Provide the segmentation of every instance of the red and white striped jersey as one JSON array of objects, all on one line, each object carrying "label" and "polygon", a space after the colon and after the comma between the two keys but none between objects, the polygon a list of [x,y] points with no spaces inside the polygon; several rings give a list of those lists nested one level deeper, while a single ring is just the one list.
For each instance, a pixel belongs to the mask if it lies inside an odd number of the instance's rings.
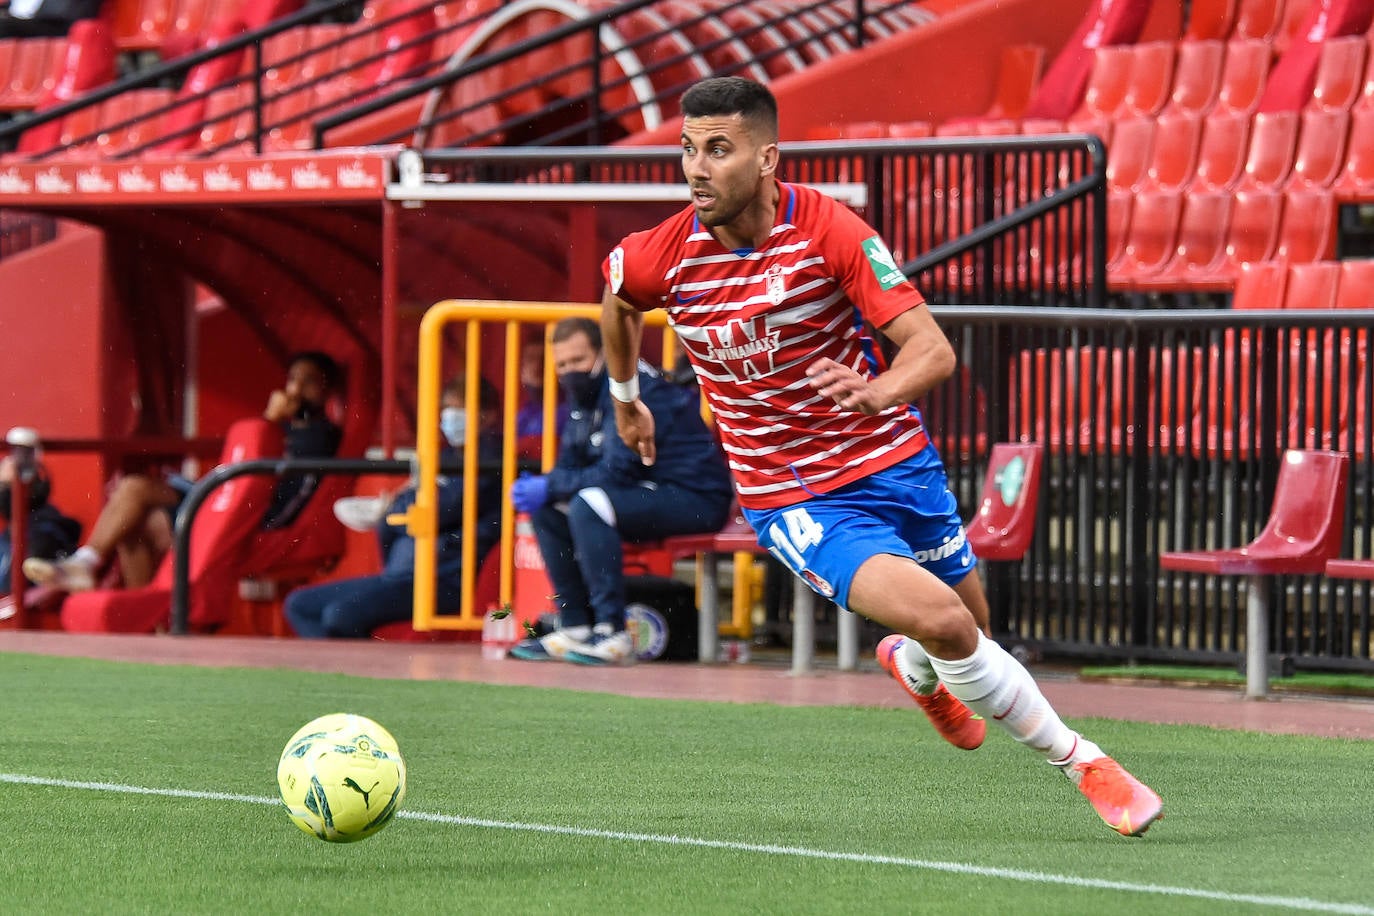
[{"label": "red and white striped jersey", "polygon": [[812,188],[779,182],[778,216],[764,248],[727,251],[697,219],[691,206],[653,228],[627,236],[602,263],[611,292],[640,311],[665,307],[715,416],[742,506],[761,509],[790,505],[846,485],[916,454],[929,443],[920,416],[913,406],[894,407],[871,417],[843,409],[811,389],[804,372],[824,356],[872,376],[879,371],[874,340],[865,332],[864,318],[877,328],[925,302],[901,272],[877,233],[852,211]]}]

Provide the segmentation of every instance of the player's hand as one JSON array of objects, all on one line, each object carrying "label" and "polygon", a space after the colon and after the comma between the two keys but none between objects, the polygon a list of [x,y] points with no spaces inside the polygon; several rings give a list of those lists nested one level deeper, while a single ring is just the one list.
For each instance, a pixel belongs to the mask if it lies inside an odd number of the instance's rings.
[{"label": "player's hand", "polygon": [[807,370],[808,382],[817,392],[845,410],[852,410],[868,415],[876,414],[888,406],[868,378],[830,358],[823,358],[812,364]]},{"label": "player's hand", "polygon": [[656,459],[655,426],[653,415],[643,401],[638,399],[628,403],[619,401],[614,399],[617,430],[621,438],[630,449],[639,455],[643,464],[647,466],[653,465]]}]

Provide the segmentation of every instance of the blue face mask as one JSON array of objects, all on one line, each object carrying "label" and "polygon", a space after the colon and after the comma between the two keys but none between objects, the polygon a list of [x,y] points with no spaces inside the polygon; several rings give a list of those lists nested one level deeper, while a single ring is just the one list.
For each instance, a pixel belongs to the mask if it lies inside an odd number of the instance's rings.
[{"label": "blue face mask", "polygon": [[466,430],[466,414],[464,408],[452,407],[446,407],[441,410],[440,421],[440,429],[443,436],[450,445],[456,447],[463,443]]}]

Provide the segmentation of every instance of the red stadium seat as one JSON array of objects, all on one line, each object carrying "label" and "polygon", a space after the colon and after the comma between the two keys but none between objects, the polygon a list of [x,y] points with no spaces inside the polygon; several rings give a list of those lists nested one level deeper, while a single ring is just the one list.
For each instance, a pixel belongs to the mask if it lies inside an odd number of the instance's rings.
[{"label": "red stadium seat", "polygon": [[1117,116],[1153,116],[1158,114],[1169,100],[1173,84],[1177,44],[1173,41],[1151,41],[1133,45],[1130,78]]},{"label": "red stadium seat", "polygon": [[1212,288],[1223,289],[1229,286],[1229,279],[1221,269],[1226,259],[1226,249],[1233,198],[1231,194],[1223,192],[1191,192],[1185,196],[1179,224],[1177,243],[1173,254],[1157,273],[1137,277],[1134,282],[1139,288]]},{"label": "red stadium seat", "polygon": [[1253,117],[1245,167],[1240,182],[1242,186],[1278,188],[1287,180],[1291,171],[1296,149],[1300,121],[1297,111],[1259,111]]},{"label": "red stadium seat", "polygon": [[1232,278],[1247,262],[1263,262],[1272,257],[1278,246],[1282,222],[1284,198],[1281,192],[1265,189],[1242,189],[1234,193],[1225,253],[1225,261],[1218,271]]},{"label": "red stadium seat", "polygon": [[1118,121],[1113,130],[1113,137],[1108,149],[1106,176],[1109,190],[1131,190],[1140,187],[1145,179],[1151,156],[1156,125],[1153,118],[1137,117]]},{"label": "red stadium seat", "polygon": [[1346,110],[1351,108],[1361,91],[1365,71],[1368,42],[1364,35],[1353,35],[1327,39],[1323,44],[1314,87],[1312,91],[1310,106],[1330,110]]},{"label": "red stadium seat", "polygon": [[1327,259],[1334,256],[1337,210],[1333,196],[1329,191],[1294,188],[1284,192],[1285,200],[1279,240],[1273,256],[1293,262],[1299,262]]},{"label": "red stadium seat", "polygon": [[1230,188],[1237,182],[1243,172],[1249,145],[1250,117],[1244,114],[1224,109],[1215,109],[1205,117],[1200,138],[1196,164],[1191,187],[1196,190],[1218,190]]},{"label": "red stadium seat", "polygon": [[1283,0],[1239,0],[1231,35],[1238,38],[1268,40],[1272,38],[1278,29],[1282,18]]},{"label": "red stadium seat", "polygon": [[1037,442],[1001,442],[993,445],[989,456],[980,505],[966,527],[966,536],[977,557],[983,560],[1010,561],[1020,560],[1027,551],[1035,530],[1035,520],[1040,487],[1043,446]]},{"label": "red stadium seat", "polygon": [[1347,153],[1340,174],[1332,186],[1333,191],[1343,199],[1369,200],[1374,197],[1374,106],[1358,105],[1352,109]]},{"label": "red stadium seat", "polygon": [[1374,309],[1374,259],[1360,258],[1339,261],[1341,273],[1335,307],[1354,309]]},{"label": "red stadium seat", "polygon": [[1232,308],[1239,310],[1251,310],[1258,309],[1269,310],[1282,308],[1288,280],[1288,265],[1280,261],[1265,260],[1247,262],[1240,264],[1232,300]]},{"label": "red stadium seat", "polygon": [[1119,260],[1109,268],[1109,283],[1115,287],[1130,286],[1136,278],[1151,275],[1159,271],[1175,252],[1184,196],[1178,191],[1151,190],[1137,193],[1133,202],[1129,229],[1124,250]]},{"label": "red stadium seat", "polygon": [[0,110],[13,110],[32,109],[55,83],[54,68],[59,65],[66,45],[65,38],[25,38],[17,40],[6,85],[0,86]]},{"label": "red stadium seat", "polygon": [[1095,51],[1093,65],[1081,103],[1068,120],[1085,117],[1115,118],[1122,107],[1131,79],[1133,54],[1131,45],[1099,46]]},{"label": "red stadium seat", "polygon": [[1217,96],[1217,107],[1249,114],[1257,108],[1265,87],[1270,67],[1270,45],[1265,41],[1240,38],[1227,42],[1220,87]]},{"label": "red stadium seat", "polygon": [[1263,577],[1280,574],[1319,574],[1325,572],[1328,562],[1339,554],[1343,533],[1350,458],[1346,454],[1328,451],[1287,450],[1280,465],[1271,509],[1263,530],[1245,547],[1207,550],[1164,552],[1158,560],[1162,569],[1185,572],[1247,576],[1247,694],[1260,697],[1267,692],[1268,634],[1272,619],[1268,603],[1269,587]]},{"label": "red stadium seat", "polygon": [[1322,310],[1335,308],[1338,287],[1341,277],[1340,263],[1335,261],[1314,261],[1289,265],[1287,282],[1283,304],[1284,309],[1307,309]]},{"label": "red stadium seat", "polygon": [[1173,190],[1180,189],[1191,182],[1195,173],[1202,129],[1202,119],[1196,114],[1184,112],[1165,112],[1156,121],[1147,175],[1147,184],[1153,187]]},{"label": "red stadium seat", "polygon": [[1186,41],[1223,40],[1229,36],[1236,14],[1237,0],[1193,0],[1186,28],[1183,37]]},{"label": "red stadium seat", "polygon": [[1177,44],[1177,59],[1172,90],[1164,111],[1180,111],[1203,115],[1215,104],[1220,89],[1225,53],[1225,44],[1218,40],[1183,40]]},{"label": "red stadium seat", "polygon": [[1343,165],[1349,128],[1350,116],[1346,110],[1310,108],[1302,112],[1302,124],[1295,151],[1292,171],[1288,180],[1289,186],[1328,187],[1338,178]]},{"label": "red stadium seat", "polygon": [[1109,273],[1124,253],[1126,241],[1129,233],[1129,227],[1134,196],[1130,191],[1109,191],[1108,199],[1106,232],[1107,244],[1107,252],[1106,261]]}]

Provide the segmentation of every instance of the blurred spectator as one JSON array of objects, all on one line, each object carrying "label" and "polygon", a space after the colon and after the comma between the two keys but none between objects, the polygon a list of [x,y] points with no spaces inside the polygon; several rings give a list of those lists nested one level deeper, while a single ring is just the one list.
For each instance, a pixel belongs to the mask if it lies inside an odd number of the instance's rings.
[{"label": "blurred spectator", "polygon": [[78,20],[95,18],[99,15],[102,0],[10,0],[8,8],[0,11],[0,39],[31,37],[65,37],[72,24]]},{"label": "blurred spectator", "polygon": [[[166,472],[159,477],[137,474],[124,475],[117,481],[85,544],[71,556],[56,562],[36,558],[23,561],[24,574],[32,581],[69,591],[94,589],[96,575],[113,558],[117,557],[124,586],[141,587],[151,581],[161,560],[171,546],[175,514],[193,482],[175,473]],[[271,393],[262,419],[280,425],[284,436],[284,458],[327,458],[337,453],[342,430],[328,418],[325,407],[339,380],[339,367],[329,355],[311,350],[291,357],[284,387]],[[282,528],[294,520],[318,487],[319,477],[311,473],[280,477],[260,526],[265,529]]]},{"label": "blurred spectator", "polygon": [[543,637],[524,640],[511,650],[512,657],[530,660],[563,659],[584,664],[613,664],[633,662],[633,641],[626,629],[622,541],[636,542],[721,529],[734,497],[723,453],[702,420],[696,390],[668,383],[653,369],[641,363],[638,376],[643,401],[654,416],[658,460],[647,466],[617,435],[598,322],[585,318],[567,318],[556,324],[552,337],[552,353],[562,389],[571,408],[556,464],[547,476],[524,476],[511,486],[511,500],[518,512],[529,512],[559,610],[559,628]]},{"label": "blurred spectator", "polygon": [[[9,523],[12,519],[14,485],[21,480],[26,488],[27,504],[25,534],[26,556],[54,560],[64,557],[76,550],[81,530],[80,522],[66,516],[50,502],[52,488],[49,476],[41,461],[41,446],[35,430],[15,426],[5,437],[10,450],[0,461],[0,518]],[[13,547],[10,528],[0,532],[0,595],[9,593]]]},{"label": "blurred spectator", "polygon": [[[541,436],[543,428],[544,402],[544,368],[545,346],[542,339],[531,339],[524,342],[520,354],[519,378],[521,389],[521,400],[516,417],[516,434],[519,439]],[[560,402],[555,409],[556,429],[560,434],[568,417],[568,405]]]},{"label": "blurred spectator", "polygon": [[[386,514],[405,512],[414,501],[416,493],[413,483],[392,499],[375,524],[384,565],[379,574],[338,580],[293,591],[285,602],[285,614],[298,636],[313,638],[336,637],[366,638],[380,625],[413,618],[415,540],[403,525],[386,522]],[[500,398],[494,386],[482,379],[479,397],[478,438],[479,461],[476,558],[479,564],[499,538],[502,488],[499,465],[501,459]],[[462,471],[452,476],[442,475],[438,479],[437,512],[438,538],[436,606],[439,612],[457,611],[461,605],[463,494]],[[462,376],[448,382],[442,393],[441,430],[446,443],[441,453],[442,467],[461,467],[461,451],[469,421],[464,412],[465,385]]]}]

